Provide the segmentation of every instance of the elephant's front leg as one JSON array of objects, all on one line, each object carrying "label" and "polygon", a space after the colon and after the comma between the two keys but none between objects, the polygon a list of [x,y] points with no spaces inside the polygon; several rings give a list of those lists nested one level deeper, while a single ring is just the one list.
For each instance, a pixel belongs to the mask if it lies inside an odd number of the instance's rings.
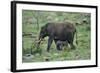
[{"label": "elephant's front leg", "polygon": [[47,52],[49,52],[51,45],[53,41],[53,37],[49,37],[47,47]]}]

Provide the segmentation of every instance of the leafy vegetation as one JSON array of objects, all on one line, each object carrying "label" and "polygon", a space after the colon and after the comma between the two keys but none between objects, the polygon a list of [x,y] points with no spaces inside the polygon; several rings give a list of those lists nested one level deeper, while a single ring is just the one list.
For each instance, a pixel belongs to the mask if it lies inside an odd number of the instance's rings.
[{"label": "leafy vegetation", "polygon": [[[91,22],[90,24],[91,15],[88,13],[83,13],[67,12],[55,12],[41,11],[25,10],[23,10],[22,13],[22,34],[23,32],[22,39],[22,44],[23,44],[22,46],[23,50],[22,48],[23,57],[22,61],[26,63],[27,62],[38,62],[51,61],[55,61],[72,60],[86,60],[91,58],[91,49],[90,44],[91,40],[90,39],[91,35],[90,31],[92,30],[90,28],[91,24],[90,26]],[[78,45],[76,45],[75,41],[74,42],[74,43],[76,47],[76,49],[75,50],[71,50],[69,44],[68,46],[64,46],[62,51],[58,51],[58,49],[57,51],[54,41],[50,49],[50,53],[47,53],[46,49],[47,45],[47,41],[48,37],[45,38],[40,45],[40,46],[37,45],[38,38],[41,27],[47,23],[48,22],[66,22],[64,21],[73,22],[77,29],[77,34],[78,36],[77,41],[78,39]],[[75,38],[74,40],[77,40]],[[38,48],[36,47],[38,46]]]}]

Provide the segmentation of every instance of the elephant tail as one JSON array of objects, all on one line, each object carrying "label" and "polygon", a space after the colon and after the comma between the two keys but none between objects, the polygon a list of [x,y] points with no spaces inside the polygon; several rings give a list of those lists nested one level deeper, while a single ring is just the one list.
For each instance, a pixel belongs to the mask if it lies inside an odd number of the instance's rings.
[{"label": "elephant tail", "polygon": [[75,30],[76,34],[76,43],[78,46],[77,35],[77,30]]}]

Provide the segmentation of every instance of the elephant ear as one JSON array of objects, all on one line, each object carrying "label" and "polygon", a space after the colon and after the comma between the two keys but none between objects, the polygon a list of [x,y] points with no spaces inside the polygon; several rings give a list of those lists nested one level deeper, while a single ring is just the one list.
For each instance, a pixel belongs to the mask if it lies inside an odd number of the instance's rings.
[{"label": "elephant ear", "polygon": [[46,23],[45,28],[46,32],[48,28],[52,23],[48,22],[50,23]]},{"label": "elephant ear", "polygon": [[41,29],[43,32],[47,30],[47,27],[46,26],[42,26]]},{"label": "elephant ear", "polygon": [[41,27],[41,29],[44,33],[44,31],[47,32],[48,26],[52,23],[46,23],[45,25]]},{"label": "elephant ear", "polygon": [[41,29],[45,30],[46,32],[47,30],[47,29],[50,24],[51,23],[46,23]]}]

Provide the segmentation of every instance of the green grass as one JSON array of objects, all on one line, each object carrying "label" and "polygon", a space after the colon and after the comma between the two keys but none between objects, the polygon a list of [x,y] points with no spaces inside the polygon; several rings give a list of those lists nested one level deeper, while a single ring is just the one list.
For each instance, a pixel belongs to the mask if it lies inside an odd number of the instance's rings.
[{"label": "green grass", "polygon": [[[86,60],[91,58],[91,54],[90,43],[90,31],[87,31],[86,28],[88,26],[83,25],[85,26],[78,25],[80,26],[77,26],[77,31],[78,37],[77,41],[78,39],[78,45],[74,45],[76,46],[76,49],[75,50],[71,50],[69,46],[65,47],[67,46],[64,46],[65,50],[63,51],[59,51],[57,50],[54,42],[52,44],[50,49],[50,53],[47,53],[46,49],[47,45],[47,41],[48,37],[43,40],[38,49],[40,49],[40,52],[35,53],[37,54],[32,53],[34,54],[34,58],[31,60],[27,61],[24,59],[23,58],[23,62],[43,62],[47,60],[45,59],[49,59],[49,61],[56,61],[71,60]],[[37,50],[36,45],[35,39],[36,40],[38,36],[38,32],[36,35],[37,36],[36,38],[24,37],[23,38],[23,57],[25,54],[29,54],[31,50],[31,47],[33,52],[36,50]],[[33,31],[33,35],[35,30],[36,32],[36,30],[35,28]],[[74,40],[74,44],[76,44],[75,42]],[[34,28],[29,29],[31,30]],[[40,53],[41,51],[41,55]]]}]

